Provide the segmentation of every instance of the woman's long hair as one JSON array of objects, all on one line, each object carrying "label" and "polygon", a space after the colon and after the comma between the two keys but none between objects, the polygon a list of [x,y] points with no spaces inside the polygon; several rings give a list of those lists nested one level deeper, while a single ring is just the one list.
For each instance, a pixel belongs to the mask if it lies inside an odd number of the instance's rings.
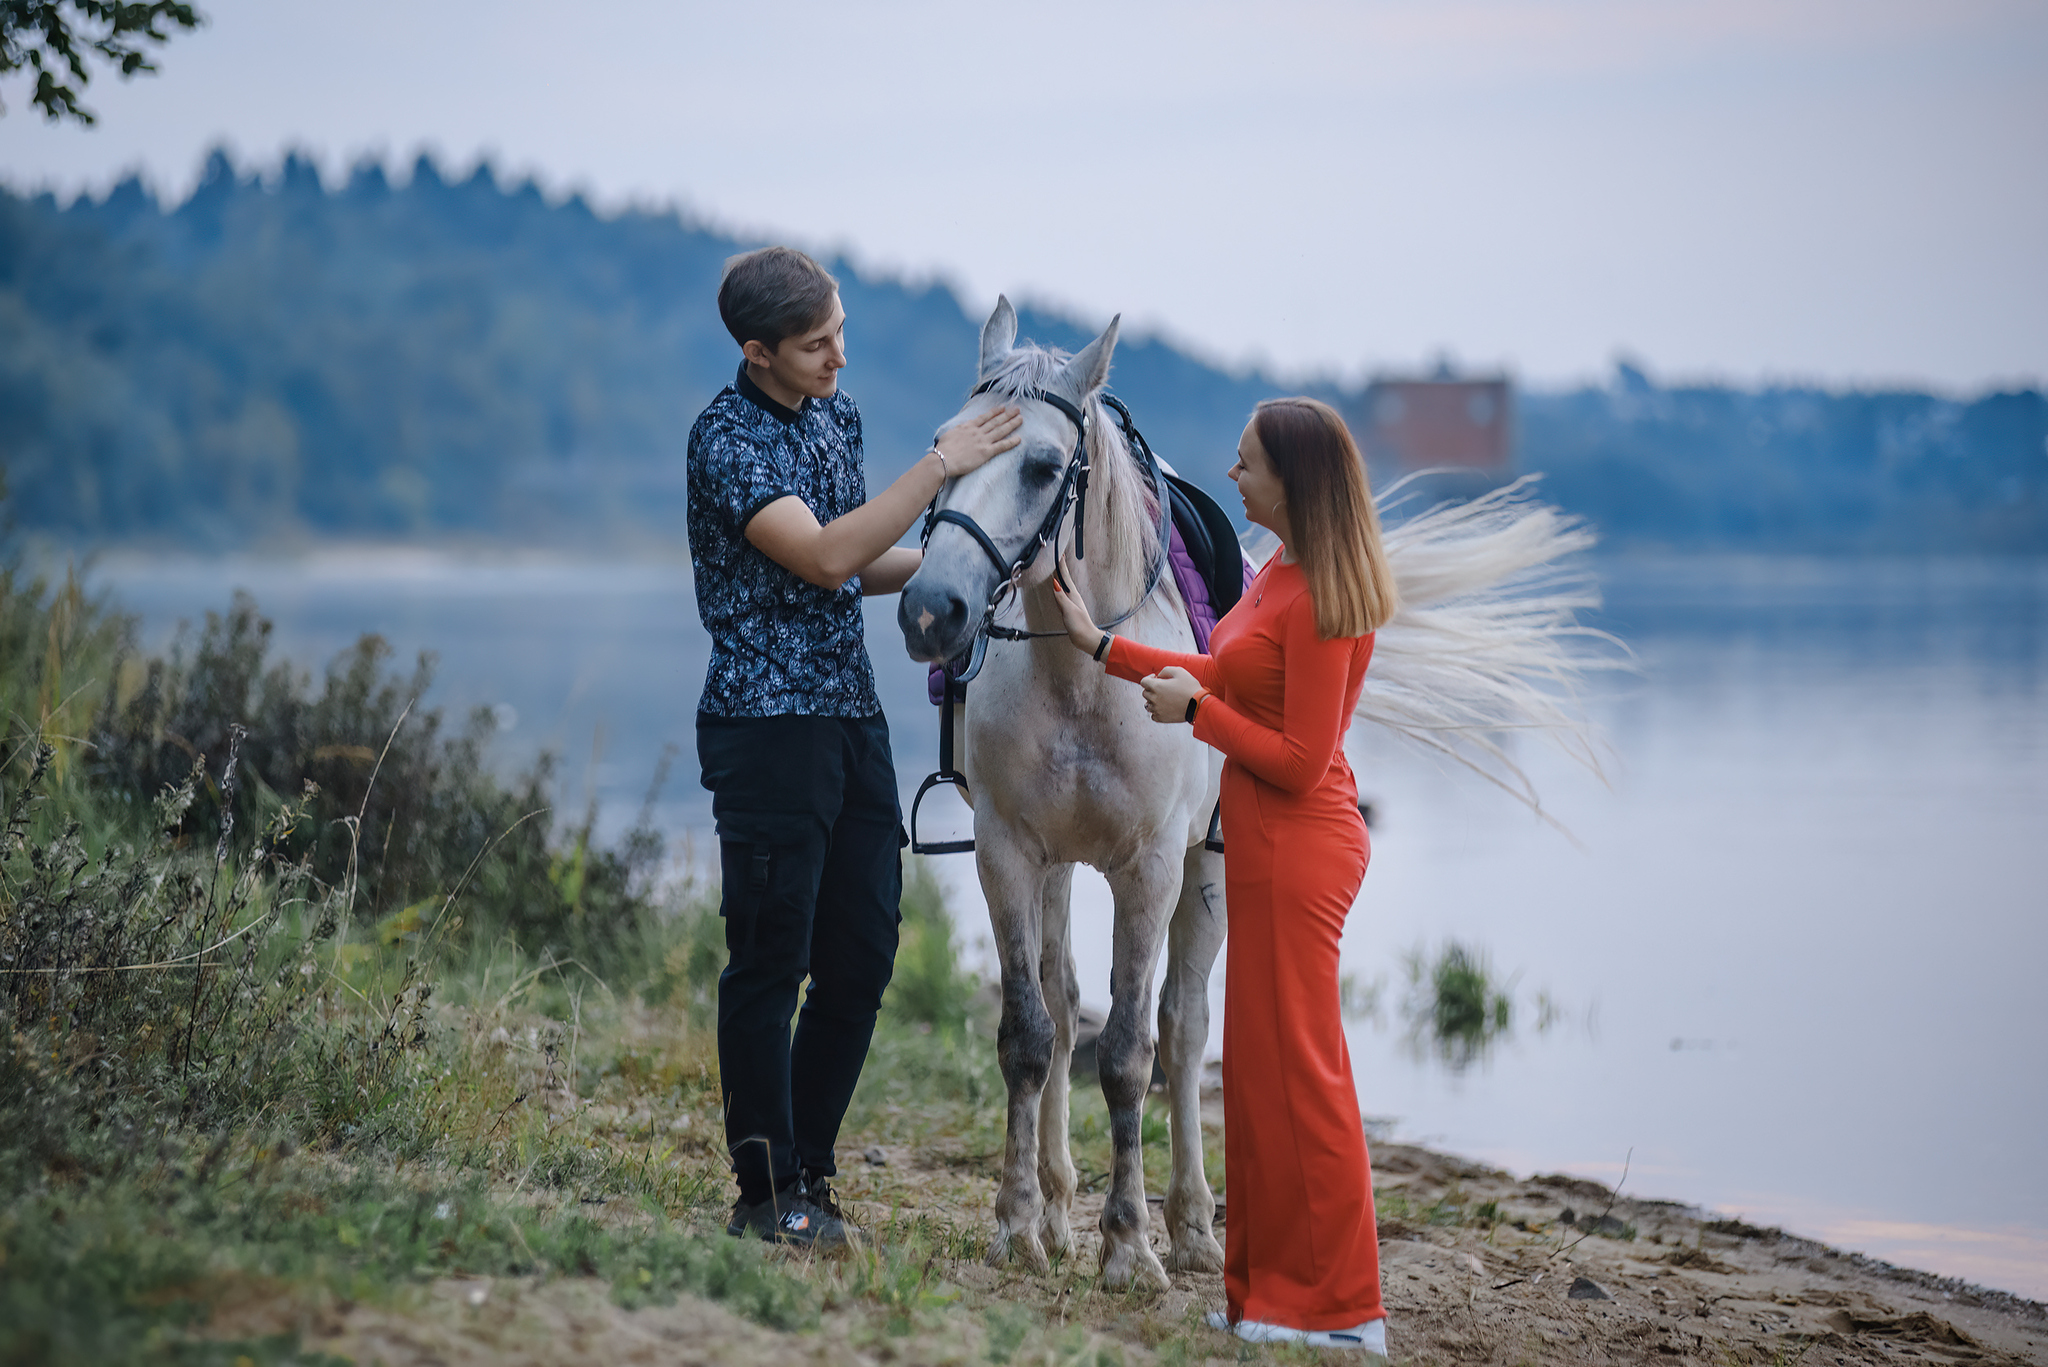
[{"label": "woman's long hair", "polygon": [[1394,616],[1400,601],[1382,544],[1380,525],[1360,452],[1343,419],[1329,404],[1303,396],[1260,401],[1252,417],[1253,430],[1283,484],[1291,534],[1291,547],[1306,576],[1322,639],[1358,637],[1374,631]]}]

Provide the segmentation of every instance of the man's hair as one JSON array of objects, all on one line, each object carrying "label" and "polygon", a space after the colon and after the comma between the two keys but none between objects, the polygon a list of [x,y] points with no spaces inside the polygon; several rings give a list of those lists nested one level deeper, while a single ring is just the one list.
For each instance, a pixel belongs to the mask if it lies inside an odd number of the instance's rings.
[{"label": "man's hair", "polygon": [[801,334],[827,321],[839,283],[813,259],[796,249],[775,245],[732,257],[725,262],[718,298],[719,313],[727,329],[741,346],[756,339],[773,351],[788,336]]}]

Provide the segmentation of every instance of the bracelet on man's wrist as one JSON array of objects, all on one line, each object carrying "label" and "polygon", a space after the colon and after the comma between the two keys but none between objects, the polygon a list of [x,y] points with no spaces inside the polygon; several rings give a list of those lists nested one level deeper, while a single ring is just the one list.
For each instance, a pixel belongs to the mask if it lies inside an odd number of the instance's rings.
[{"label": "bracelet on man's wrist", "polygon": [[1112,634],[1105,631],[1092,654],[1092,658],[1097,662],[1101,662],[1111,645],[1114,638]]}]

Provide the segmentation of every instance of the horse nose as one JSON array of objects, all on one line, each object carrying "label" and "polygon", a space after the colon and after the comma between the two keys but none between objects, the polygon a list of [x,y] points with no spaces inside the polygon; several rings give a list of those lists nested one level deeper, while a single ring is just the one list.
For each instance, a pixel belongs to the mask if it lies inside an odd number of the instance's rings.
[{"label": "horse nose", "polygon": [[920,592],[908,586],[899,599],[899,624],[905,635],[906,647],[913,658],[928,661],[950,658],[962,648],[969,623],[969,607],[964,598],[956,592],[941,588]]}]

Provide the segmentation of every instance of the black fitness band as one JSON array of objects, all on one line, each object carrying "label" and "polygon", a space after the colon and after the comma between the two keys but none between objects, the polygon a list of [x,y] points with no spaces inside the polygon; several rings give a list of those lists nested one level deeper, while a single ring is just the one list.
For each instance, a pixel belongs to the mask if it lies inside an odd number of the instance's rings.
[{"label": "black fitness band", "polygon": [[1101,662],[1105,654],[1114,638],[1111,633],[1104,632],[1101,639],[1092,654],[1092,658],[1097,662]]},{"label": "black fitness band", "polygon": [[1208,695],[1204,693],[1198,693],[1189,699],[1185,714],[1186,723],[1192,724],[1195,720],[1198,704]]}]

